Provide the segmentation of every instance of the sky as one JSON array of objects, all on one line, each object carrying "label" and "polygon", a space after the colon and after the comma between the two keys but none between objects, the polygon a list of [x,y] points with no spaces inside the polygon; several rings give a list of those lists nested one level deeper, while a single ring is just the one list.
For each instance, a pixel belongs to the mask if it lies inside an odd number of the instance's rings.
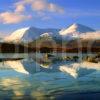
[{"label": "sky", "polygon": [[85,25],[97,30],[100,30],[100,0],[0,0],[0,35],[2,35],[9,34],[17,29],[25,27],[30,27],[30,26],[42,28],[65,28],[74,23],[77,23]]}]

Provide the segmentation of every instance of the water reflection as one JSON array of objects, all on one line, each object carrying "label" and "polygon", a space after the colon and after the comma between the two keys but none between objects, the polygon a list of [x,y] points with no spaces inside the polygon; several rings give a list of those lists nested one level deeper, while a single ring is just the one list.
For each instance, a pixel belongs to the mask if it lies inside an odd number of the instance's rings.
[{"label": "water reflection", "polygon": [[99,71],[100,69],[100,63],[94,64],[96,63],[84,62],[79,63],[73,62],[63,61],[59,61],[52,63],[54,62],[47,63],[46,61],[46,67],[44,62],[42,63],[35,62],[34,60],[30,61],[29,59],[25,59],[23,60],[9,61],[5,61],[4,64],[6,66],[8,66],[14,70],[20,73],[29,74],[33,74],[41,72],[51,73],[56,72],[61,72],[67,74],[68,74],[73,77],[75,78],[79,78],[78,77],[93,73],[95,71]]},{"label": "water reflection", "polygon": [[65,92],[71,92],[90,91],[100,91],[100,86],[99,88],[100,82],[100,63],[94,64],[96,63],[82,62],[81,63],[70,61],[72,62],[66,61],[59,61],[49,60],[46,62],[38,62],[40,61],[35,62],[35,61],[31,59],[31,60],[27,58],[27,59],[11,61],[5,61],[0,63],[0,67],[4,67],[5,66],[11,69],[9,70],[0,70],[0,97],[2,97],[4,99],[12,98],[13,99],[28,99],[26,98],[35,99],[48,99],[48,97],[52,99],[55,99],[59,94],[63,94]]}]

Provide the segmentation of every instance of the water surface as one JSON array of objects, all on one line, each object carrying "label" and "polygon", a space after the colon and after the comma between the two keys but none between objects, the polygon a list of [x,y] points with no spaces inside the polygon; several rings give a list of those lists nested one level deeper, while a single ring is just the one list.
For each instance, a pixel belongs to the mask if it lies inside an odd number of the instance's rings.
[{"label": "water surface", "polygon": [[26,98],[35,99],[40,99],[44,100],[48,98],[51,99],[58,99],[65,96],[64,94],[66,94],[66,96],[73,93],[79,93],[96,92],[100,91],[100,63],[81,62],[81,63],[76,62],[72,61],[57,61],[53,62],[52,60],[48,60],[47,62],[43,63],[37,62],[32,59],[28,58],[26,58],[22,60],[12,60],[4,61],[0,62],[0,98],[5,99],[22,99]]}]

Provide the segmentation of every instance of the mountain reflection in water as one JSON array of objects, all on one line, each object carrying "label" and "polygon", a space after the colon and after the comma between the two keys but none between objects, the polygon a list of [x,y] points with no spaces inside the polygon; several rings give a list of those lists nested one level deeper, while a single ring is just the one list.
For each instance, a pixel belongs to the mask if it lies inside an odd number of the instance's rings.
[{"label": "mountain reflection in water", "polygon": [[49,97],[49,98],[53,99],[58,97],[60,94],[67,93],[73,93],[92,91],[90,92],[100,91],[100,63],[93,63],[85,62],[77,63],[79,62],[59,61],[54,62],[39,64],[40,63],[33,61],[35,60],[24,59],[23,60],[7,61],[2,62],[0,63],[0,67],[3,68],[7,67],[9,69],[4,69],[0,70],[0,96],[2,99],[6,99],[10,98],[15,99],[17,98],[18,99],[30,98],[35,99],[43,99],[43,100]]}]

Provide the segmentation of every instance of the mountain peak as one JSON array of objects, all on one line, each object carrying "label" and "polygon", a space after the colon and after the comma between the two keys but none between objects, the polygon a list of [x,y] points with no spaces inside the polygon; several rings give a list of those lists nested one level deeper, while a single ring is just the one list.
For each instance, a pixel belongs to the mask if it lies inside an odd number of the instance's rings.
[{"label": "mountain peak", "polygon": [[77,23],[74,23],[70,26],[74,25],[72,26],[80,26],[82,24]]},{"label": "mountain peak", "polygon": [[[57,34],[59,30],[55,29],[44,29],[33,27],[25,27],[27,28],[22,28],[15,31],[9,36],[4,39],[4,41],[9,42],[16,42],[14,43],[21,42],[30,42],[40,37],[40,35],[42,35],[43,33],[45,37],[46,36],[51,34],[49,33],[54,33],[55,36]],[[45,35],[44,33],[45,33],[46,33]]]},{"label": "mountain peak", "polygon": [[75,23],[73,24],[66,29],[60,31],[60,35],[64,35],[73,34],[79,33],[80,34],[81,33],[94,32],[95,30],[91,28],[81,24]]}]

